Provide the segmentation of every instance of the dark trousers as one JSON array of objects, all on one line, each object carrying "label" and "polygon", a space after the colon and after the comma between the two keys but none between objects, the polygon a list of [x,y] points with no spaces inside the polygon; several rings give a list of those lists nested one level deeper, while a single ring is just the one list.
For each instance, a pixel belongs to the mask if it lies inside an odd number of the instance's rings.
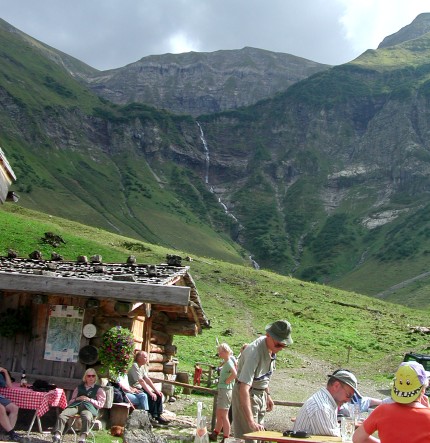
[{"label": "dark trousers", "polygon": [[157,395],[156,400],[153,400],[148,394],[148,400],[149,408],[148,412],[154,417],[158,417],[163,413],[163,409],[162,396]]}]

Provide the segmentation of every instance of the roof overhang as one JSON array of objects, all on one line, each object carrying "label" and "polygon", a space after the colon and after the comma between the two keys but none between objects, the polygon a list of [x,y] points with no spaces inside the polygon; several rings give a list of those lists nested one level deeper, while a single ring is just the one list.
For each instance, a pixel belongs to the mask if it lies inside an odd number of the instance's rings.
[{"label": "roof overhang", "polygon": [[190,295],[190,288],[181,286],[167,285],[144,284],[135,282],[113,281],[94,281],[87,279],[73,278],[60,278],[56,276],[33,275],[31,274],[13,274],[6,272],[0,272],[0,290],[5,290],[21,292],[52,294],[56,294],[94,298],[109,298],[122,301],[154,303],[166,305],[171,305],[188,306]]}]

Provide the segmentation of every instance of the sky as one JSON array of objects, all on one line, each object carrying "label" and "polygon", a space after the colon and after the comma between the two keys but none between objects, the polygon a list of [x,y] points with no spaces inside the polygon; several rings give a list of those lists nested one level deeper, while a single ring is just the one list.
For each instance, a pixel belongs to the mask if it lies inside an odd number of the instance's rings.
[{"label": "sky", "polygon": [[418,14],[430,11],[430,0],[35,0],[0,0],[0,18],[27,34],[100,70],[122,67],[146,56],[194,51],[199,52],[210,52],[229,49],[240,49],[247,46],[295,55],[321,63],[338,65],[352,60],[368,49],[376,49],[383,38],[396,32],[413,21]]}]

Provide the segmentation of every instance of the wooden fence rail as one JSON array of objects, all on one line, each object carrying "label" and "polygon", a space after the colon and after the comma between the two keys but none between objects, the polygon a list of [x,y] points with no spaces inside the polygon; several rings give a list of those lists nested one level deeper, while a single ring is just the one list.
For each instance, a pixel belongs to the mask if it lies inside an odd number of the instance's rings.
[{"label": "wooden fence rail", "polygon": [[[168,380],[164,380],[158,379],[151,377],[151,380],[155,383],[163,383],[190,389],[190,391],[194,390],[195,391],[201,392],[214,395],[212,415],[211,423],[212,429],[214,429],[216,420],[216,410],[217,394],[217,390],[215,389],[198,386],[185,383]],[[278,406],[299,407],[303,406],[303,402],[296,402],[282,401],[274,400],[274,404]]]}]

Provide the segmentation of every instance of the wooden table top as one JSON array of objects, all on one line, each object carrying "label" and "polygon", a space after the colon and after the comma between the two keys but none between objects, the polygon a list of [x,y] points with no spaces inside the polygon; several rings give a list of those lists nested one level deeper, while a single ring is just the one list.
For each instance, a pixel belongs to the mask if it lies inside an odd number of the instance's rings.
[{"label": "wooden table top", "polygon": [[307,438],[288,437],[284,436],[281,432],[267,431],[259,431],[250,433],[244,435],[244,439],[249,440],[256,440],[276,442],[285,442],[308,443],[329,443],[340,442],[342,441],[341,437],[312,435],[311,437]]}]

